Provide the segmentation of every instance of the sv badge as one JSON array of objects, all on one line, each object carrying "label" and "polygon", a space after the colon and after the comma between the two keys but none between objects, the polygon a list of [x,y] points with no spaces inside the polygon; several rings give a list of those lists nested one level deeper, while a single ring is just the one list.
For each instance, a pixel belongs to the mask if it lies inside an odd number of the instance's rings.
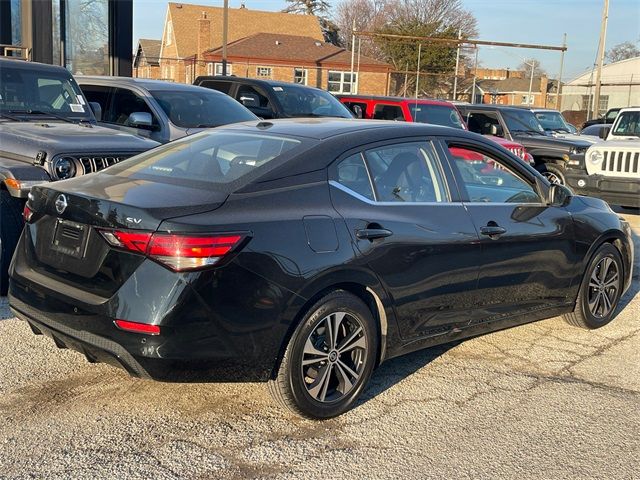
[{"label": "sv badge", "polygon": [[142,222],[142,219],[135,218],[131,217],[126,217],[126,222],[131,224],[138,225]]}]

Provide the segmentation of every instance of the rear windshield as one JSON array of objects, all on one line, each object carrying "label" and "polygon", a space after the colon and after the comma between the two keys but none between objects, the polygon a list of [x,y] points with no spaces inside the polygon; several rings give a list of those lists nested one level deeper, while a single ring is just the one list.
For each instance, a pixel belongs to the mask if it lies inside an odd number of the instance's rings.
[{"label": "rear windshield", "polygon": [[254,120],[258,118],[243,106],[230,97],[220,93],[209,90],[203,88],[201,91],[194,91],[181,90],[169,91],[160,90],[151,91],[151,94],[156,100],[174,125],[184,128],[210,128],[232,123]]},{"label": "rear windshield", "polygon": [[464,129],[464,125],[458,111],[453,107],[441,105],[417,104],[409,104],[411,114],[415,122],[446,126],[460,129]]},{"label": "rear windshield", "polygon": [[246,183],[268,168],[272,163],[276,166],[301,148],[302,141],[296,139],[272,135],[222,131],[204,132],[187,137],[157,148],[122,162],[104,171],[118,176],[205,188],[210,188],[212,184],[221,185]]}]

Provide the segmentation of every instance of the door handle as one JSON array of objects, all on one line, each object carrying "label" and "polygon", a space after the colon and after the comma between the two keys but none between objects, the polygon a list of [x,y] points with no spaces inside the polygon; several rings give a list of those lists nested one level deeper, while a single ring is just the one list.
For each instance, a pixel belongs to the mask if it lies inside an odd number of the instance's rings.
[{"label": "door handle", "polygon": [[391,236],[393,232],[387,229],[381,228],[367,228],[361,229],[356,231],[356,238],[364,240],[369,240],[371,241],[375,239],[384,238]]},{"label": "door handle", "polygon": [[505,233],[506,233],[506,229],[495,224],[495,222],[491,222],[486,226],[480,227],[480,234],[488,236],[493,239],[497,238]]}]

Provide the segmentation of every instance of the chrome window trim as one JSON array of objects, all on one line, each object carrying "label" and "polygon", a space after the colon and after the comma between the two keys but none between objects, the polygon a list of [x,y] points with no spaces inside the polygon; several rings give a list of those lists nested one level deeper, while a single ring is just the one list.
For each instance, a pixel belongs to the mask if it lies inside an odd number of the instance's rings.
[{"label": "chrome window trim", "polygon": [[450,201],[444,202],[388,202],[374,201],[370,200],[338,182],[335,180],[329,180],[329,185],[333,186],[357,199],[370,205],[383,206],[395,206],[418,205],[428,205],[432,206],[445,205],[462,205],[463,202],[454,202]]}]

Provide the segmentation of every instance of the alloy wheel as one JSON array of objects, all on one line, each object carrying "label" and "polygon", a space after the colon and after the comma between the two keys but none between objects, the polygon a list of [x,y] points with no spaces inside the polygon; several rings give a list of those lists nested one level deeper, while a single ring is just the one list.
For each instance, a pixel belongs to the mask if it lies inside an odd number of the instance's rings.
[{"label": "alloy wheel", "polygon": [[301,366],[301,373],[307,393],[316,401],[323,403],[331,403],[339,401],[353,389],[363,373],[368,353],[366,332],[359,320],[354,316],[344,312],[335,312],[324,317],[315,327],[307,338],[303,352]]},{"label": "alloy wheel", "polygon": [[613,310],[615,301],[620,285],[620,277],[617,264],[612,257],[606,256],[601,259],[593,270],[592,274],[589,281],[588,302],[589,311],[596,318],[601,319],[605,317]]}]

